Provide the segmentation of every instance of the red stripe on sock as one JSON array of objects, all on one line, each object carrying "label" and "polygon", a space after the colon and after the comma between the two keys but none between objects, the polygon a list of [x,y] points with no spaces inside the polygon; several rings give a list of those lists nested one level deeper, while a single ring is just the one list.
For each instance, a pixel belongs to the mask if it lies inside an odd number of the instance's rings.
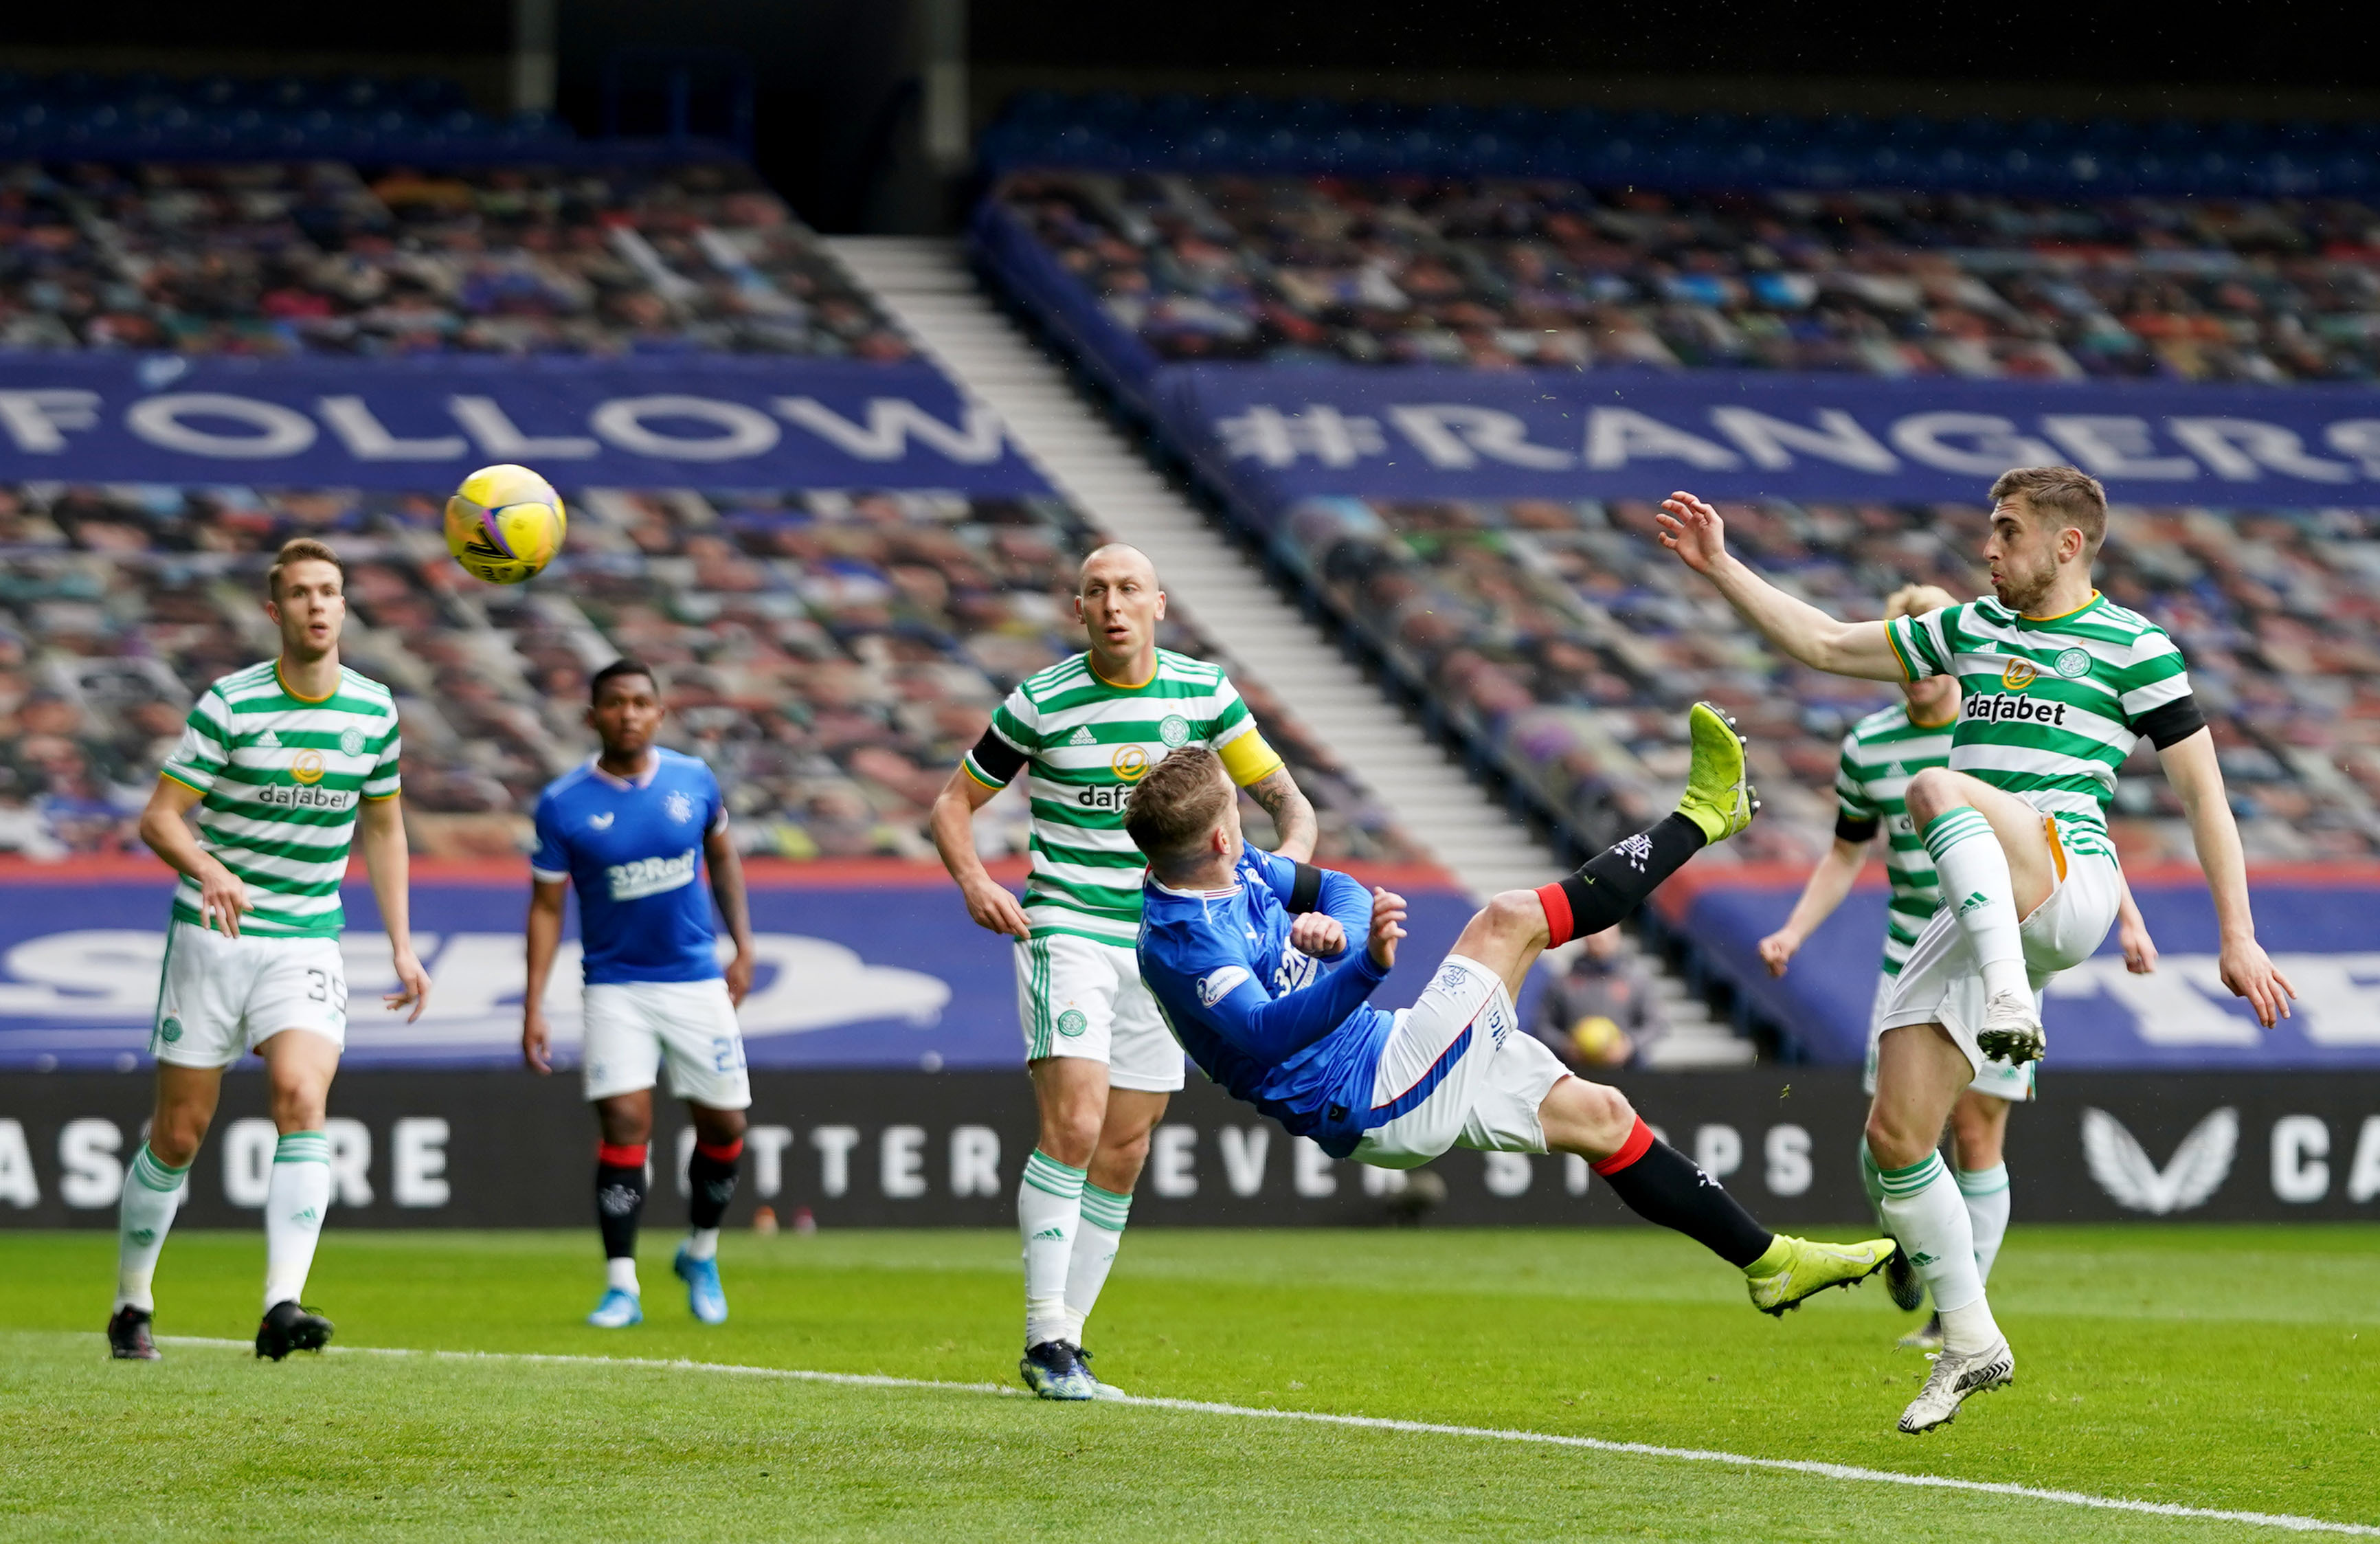
[{"label": "red stripe on sock", "polygon": [[744,1148],[744,1139],[740,1137],[729,1143],[716,1146],[697,1141],[695,1151],[717,1162],[731,1163],[739,1159]]},{"label": "red stripe on sock", "polygon": [[1535,892],[1543,906],[1551,935],[1548,947],[1557,947],[1569,942],[1572,935],[1573,919],[1568,897],[1560,884],[1557,882],[1540,887]]},{"label": "red stripe on sock", "polygon": [[1597,1174],[1608,1176],[1625,1169],[1636,1161],[1648,1150],[1654,1140],[1652,1130],[1639,1116],[1620,1149],[1604,1160],[1591,1161],[1590,1168]]},{"label": "red stripe on sock", "polygon": [[644,1144],[631,1145],[619,1145],[599,1142],[597,1152],[600,1163],[607,1166],[642,1168],[647,1161],[648,1145]]}]

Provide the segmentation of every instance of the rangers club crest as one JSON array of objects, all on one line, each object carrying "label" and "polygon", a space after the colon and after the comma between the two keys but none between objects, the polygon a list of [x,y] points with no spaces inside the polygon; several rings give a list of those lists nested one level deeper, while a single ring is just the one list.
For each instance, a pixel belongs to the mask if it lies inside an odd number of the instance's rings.
[{"label": "rangers club crest", "polygon": [[665,810],[675,822],[684,823],[691,820],[694,810],[693,803],[689,796],[682,791],[671,791],[665,801]]}]

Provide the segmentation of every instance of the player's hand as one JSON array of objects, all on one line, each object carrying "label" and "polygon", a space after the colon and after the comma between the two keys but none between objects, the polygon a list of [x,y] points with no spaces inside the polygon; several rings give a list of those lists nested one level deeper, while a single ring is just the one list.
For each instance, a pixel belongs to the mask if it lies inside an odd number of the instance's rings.
[{"label": "player's hand", "polygon": [[1786,974],[1788,964],[1803,941],[1789,930],[1781,929],[1759,940],[1757,953],[1772,978],[1780,978]]},{"label": "player's hand", "polygon": [[219,928],[226,937],[237,938],[239,934],[239,918],[253,906],[245,882],[218,861],[209,860],[209,872],[200,881],[200,909],[203,924],[210,929]]},{"label": "player's hand", "polygon": [[2119,941],[2129,972],[2137,975],[2147,975],[2155,971],[2159,952],[2143,920],[2137,912],[2128,909],[2119,918]]},{"label": "player's hand", "polygon": [[2224,943],[2218,956],[2220,979],[2235,995],[2247,999],[2264,1027],[2274,1028],[2277,1019],[2291,1016],[2289,1002],[2297,996],[2294,988],[2274,966],[2261,945],[2252,941]]},{"label": "player's hand", "polygon": [[750,991],[755,972],[755,963],[748,950],[740,948],[724,968],[725,983],[730,993],[732,1005],[739,1006]]},{"label": "player's hand", "polygon": [[550,1057],[550,1030],[541,1010],[532,1008],[525,1010],[521,1040],[522,1054],[525,1064],[540,1075],[550,1075],[552,1071]]},{"label": "player's hand", "polygon": [[1725,557],[1723,523],[1712,505],[1682,490],[1664,501],[1658,516],[1662,544],[1678,554],[1694,572],[1706,574]]},{"label": "player's hand", "polygon": [[1309,956],[1318,959],[1334,958],[1344,950],[1346,941],[1343,928],[1338,920],[1326,913],[1303,913],[1293,920],[1289,933],[1289,942],[1292,947]]},{"label": "player's hand", "polygon": [[385,1008],[393,1012],[410,1005],[412,1009],[407,1019],[407,1023],[416,1022],[426,1009],[431,984],[429,974],[410,949],[403,949],[393,953],[393,961],[400,990],[383,994]]},{"label": "player's hand", "polygon": [[1395,962],[1397,942],[1407,935],[1402,924],[1407,915],[1407,904],[1404,898],[1383,889],[1374,888],[1374,904],[1368,941],[1368,952],[1375,964],[1383,971],[1391,969]]},{"label": "player's hand", "polygon": [[971,918],[979,926],[993,932],[1010,934],[1021,940],[1030,937],[1030,925],[1017,898],[1005,888],[986,879],[965,885],[963,892]]}]

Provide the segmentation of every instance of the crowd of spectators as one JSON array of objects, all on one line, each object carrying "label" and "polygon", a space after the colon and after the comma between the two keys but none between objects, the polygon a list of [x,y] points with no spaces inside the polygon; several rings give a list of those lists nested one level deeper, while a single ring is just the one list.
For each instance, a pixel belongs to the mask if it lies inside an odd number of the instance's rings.
[{"label": "crowd of spectators", "polygon": [[[1834,822],[1832,783],[1840,737],[1864,713],[1899,699],[1890,687],[1819,674],[1776,657],[1702,581],[1657,544],[1653,505],[1630,502],[1407,502],[1323,497],[1293,506],[1281,524],[1278,548],[1461,727],[1583,831],[1633,830],[1665,808],[1687,766],[1683,707],[1697,698],[1719,703],[1742,721],[1766,811],[1748,832],[1701,861],[1813,860],[1827,848]],[[2099,564],[2103,591],[2165,627],[2181,647],[2213,733],[2251,861],[2370,861],[2380,849],[2380,513],[2346,511],[2240,512],[2118,506]],[[1884,596],[1906,582],[1936,583],[1962,597],[1988,592],[1973,563],[1987,517],[1980,507],[1766,503],[1725,507],[1730,541],[1745,558],[1806,599],[1850,618],[1877,617]],[[2125,766],[2111,824],[2127,862],[2187,860],[2192,850],[2180,807],[2144,741]]]},{"label": "crowd of spectators", "polygon": [[[926,808],[1002,694],[1019,679],[1082,647],[1068,604],[1075,562],[1097,538],[1060,502],[892,492],[719,493],[588,491],[573,499],[570,551],[533,584],[503,590],[468,579],[445,553],[437,499],[422,495],[128,485],[0,485],[0,849],[44,859],[138,848],[135,820],[194,695],[214,677],[273,654],[277,641],[258,603],[268,554],[292,534],[331,539],[349,565],[344,660],[395,689],[403,721],[407,814],[416,852],[440,858],[506,857],[524,850],[528,812],[541,785],[593,749],[581,718],[590,673],[624,651],[658,666],[672,711],[666,736],[718,770],[745,850],[784,857],[929,857]],[[1318,808],[1327,857],[1401,862],[1418,857],[1349,771],[1332,761],[1257,682],[1235,671],[1240,688]],[[990,804],[976,827],[988,857],[1025,852],[1025,801],[1013,792]],[[1160,641],[1196,655],[1218,652],[1177,611]],[[1245,803],[1251,836],[1269,840],[1268,817]]]},{"label": "crowd of spectators", "polygon": [[1007,176],[993,196],[1099,298],[1111,320],[1163,359],[1555,368],[1697,366],[2018,378],[2136,377],[2254,382],[2370,380],[2380,367],[2380,205],[2353,200],[2043,199],[1970,193],[1772,191],[1697,195],[1540,180],[1187,176],[1030,170]]},{"label": "crowd of spectators", "polygon": [[605,170],[512,166],[429,171],[317,161],[252,164],[164,162],[136,164],[0,163],[0,349],[152,349],[232,355],[617,354],[698,350],[896,360],[912,352],[897,330],[748,169],[730,164]]}]

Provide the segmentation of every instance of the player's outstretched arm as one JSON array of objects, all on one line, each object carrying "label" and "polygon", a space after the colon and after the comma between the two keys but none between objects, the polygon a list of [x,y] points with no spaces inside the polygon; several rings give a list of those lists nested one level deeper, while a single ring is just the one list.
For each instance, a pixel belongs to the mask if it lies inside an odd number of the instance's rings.
[{"label": "player's outstretched arm", "polygon": [[724,973],[732,1003],[739,1006],[750,989],[756,966],[747,895],[739,855],[723,815],[705,835],[705,854],[713,897],[735,952]]},{"label": "player's outstretched arm", "polygon": [[237,937],[240,918],[252,905],[244,882],[201,847],[184,817],[204,796],[198,790],[167,776],[161,776],[138,825],[142,841],[167,863],[200,887],[200,915],[207,928],[219,928],[228,937]]},{"label": "player's outstretched arm", "polygon": [[1678,554],[1690,568],[1710,579],[1731,606],[1775,647],[1801,663],[1829,673],[1860,678],[1900,682],[1908,677],[1881,622],[1846,623],[1777,589],[1726,551],[1722,521],[1712,505],[1688,492],[1679,491],[1664,501],[1658,517],[1662,544]]},{"label": "player's outstretched arm", "polygon": [[2200,864],[2206,876],[2218,923],[2220,979],[2230,991],[2248,1001],[2266,1028],[2289,1014],[2295,990],[2274,966],[2255,938],[2245,874],[2244,853],[2225,790],[2211,730],[2203,728],[2158,752],[2168,780],[2183,805]]},{"label": "player's outstretched arm", "polygon": [[376,902],[392,946],[392,956],[399,989],[383,996],[390,1011],[412,1007],[407,1022],[418,1020],[426,1009],[431,980],[414,952],[409,929],[409,857],[399,797],[394,795],[383,798],[363,800],[358,814],[358,833]]},{"label": "player's outstretched arm", "polygon": [[1278,856],[1298,862],[1310,861],[1318,839],[1318,819],[1309,800],[1298,787],[1285,765],[1247,785],[1246,791],[1269,814],[1278,835],[1275,851]]},{"label": "player's outstretched arm", "polygon": [[944,866],[962,891],[973,921],[989,930],[1026,940],[1031,928],[1016,897],[990,877],[976,849],[972,824],[974,813],[1002,790],[980,781],[964,765],[954,771],[932,807],[929,827],[934,844]]},{"label": "player's outstretched arm", "polygon": [[1869,842],[1852,843],[1838,836],[1829,853],[1818,861],[1783,926],[1759,941],[1758,953],[1772,978],[1785,975],[1790,960],[1806,942],[1810,935],[1838,908],[1850,891],[1865,861]]},{"label": "player's outstretched arm", "polygon": [[527,969],[523,1003],[522,1052],[525,1064],[540,1075],[551,1074],[550,1031],[541,1007],[551,971],[561,943],[568,880],[533,878],[530,901],[525,926]]}]

